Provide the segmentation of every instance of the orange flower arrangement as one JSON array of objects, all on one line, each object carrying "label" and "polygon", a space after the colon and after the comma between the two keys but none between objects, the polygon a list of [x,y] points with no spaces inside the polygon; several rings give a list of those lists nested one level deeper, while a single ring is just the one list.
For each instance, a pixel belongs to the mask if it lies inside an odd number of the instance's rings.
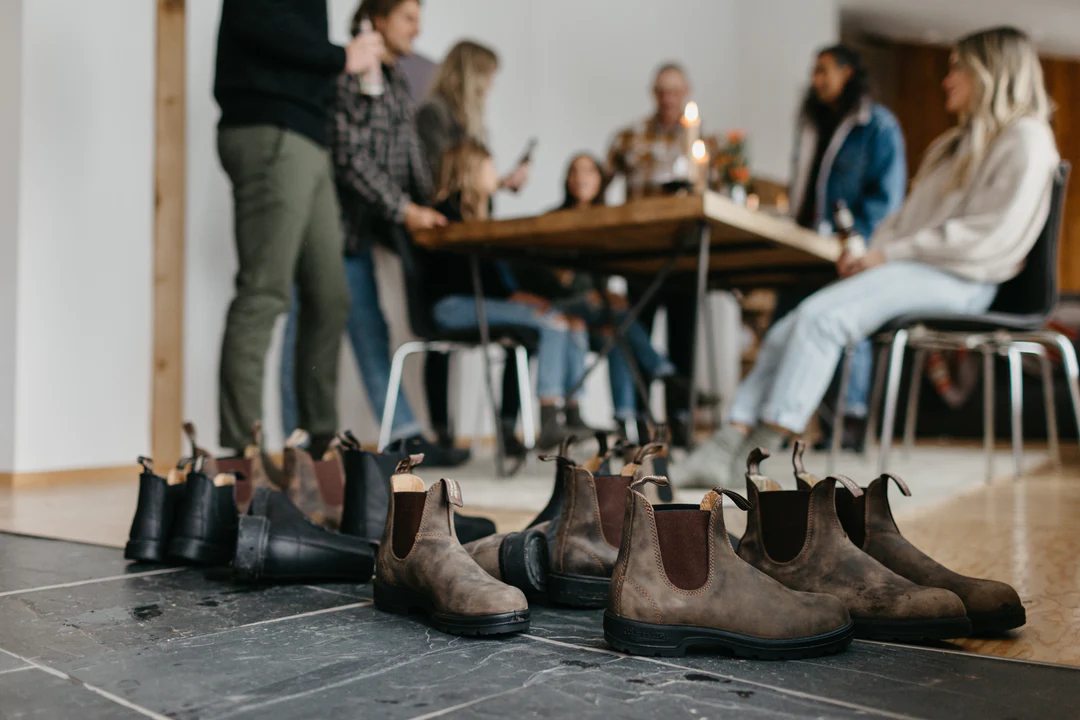
[{"label": "orange flower arrangement", "polygon": [[714,166],[719,184],[729,186],[746,186],[750,183],[751,177],[746,150],[746,132],[741,130],[730,130],[725,137],[726,143],[717,155]]}]

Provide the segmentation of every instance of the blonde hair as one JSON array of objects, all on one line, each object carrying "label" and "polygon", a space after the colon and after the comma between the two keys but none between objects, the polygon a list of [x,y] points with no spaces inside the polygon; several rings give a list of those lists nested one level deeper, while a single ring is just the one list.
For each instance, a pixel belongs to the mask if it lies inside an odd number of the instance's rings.
[{"label": "blonde hair", "polygon": [[460,194],[460,212],[464,221],[486,219],[488,215],[489,195],[479,189],[479,177],[484,161],[492,158],[489,150],[480,142],[472,138],[467,138],[461,143],[450,148],[443,154],[440,165],[441,169],[436,199],[441,202]]},{"label": "blonde hair", "polygon": [[464,135],[486,143],[487,135],[484,120],[486,93],[490,85],[490,79],[498,68],[498,58],[495,52],[487,47],[471,40],[465,40],[457,43],[449,52],[439,67],[429,93],[444,99],[455,119],[463,127]]},{"label": "blonde hair", "polygon": [[963,113],[957,126],[934,141],[928,150],[917,177],[916,182],[938,166],[955,158],[967,140],[965,154],[958,163],[952,189],[962,188],[969,184],[989,149],[998,136],[1024,118],[1031,117],[1047,122],[1052,114],[1052,105],[1045,87],[1042,69],[1035,45],[1025,33],[1013,27],[997,27],[972,34],[960,40],[954,49],[960,65],[971,75],[975,83],[976,107],[972,112]]}]

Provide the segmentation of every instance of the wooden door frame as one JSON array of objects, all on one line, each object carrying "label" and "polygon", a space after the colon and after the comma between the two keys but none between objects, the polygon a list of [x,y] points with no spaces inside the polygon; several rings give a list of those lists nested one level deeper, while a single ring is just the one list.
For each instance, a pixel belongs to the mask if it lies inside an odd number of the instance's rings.
[{"label": "wooden door frame", "polygon": [[153,346],[151,436],[152,453],[159,467],[171,467],[181,456],[183,409],[185,264],[186,163],[186,53],[185,0],[157,0],[156,34],[155,131],[155,207],[153,300]]}]

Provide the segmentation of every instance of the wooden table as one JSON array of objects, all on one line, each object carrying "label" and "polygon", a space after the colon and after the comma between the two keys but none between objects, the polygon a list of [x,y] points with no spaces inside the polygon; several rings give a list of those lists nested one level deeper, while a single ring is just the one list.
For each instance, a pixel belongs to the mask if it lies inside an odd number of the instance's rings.
[{"label": "wooden table", "polygon": [[839,241],[798,227],[789,219],[746,208],[717,193],[707,192],[703,195],[643,199],[623,206],[560,211],[533,218],[457,223],[441,229],[416,233],[416,242],[430,249],[470,252],[510,260],[523,260],[602,273],[633,276],[656,275],[676,253],[682,252],[671,271],[678,273],[698,271],[699,229],[709,229],[709,284],[716,287],[747,288],[796,284],[822,285],[835,276],[834,265],[842,250]]}]

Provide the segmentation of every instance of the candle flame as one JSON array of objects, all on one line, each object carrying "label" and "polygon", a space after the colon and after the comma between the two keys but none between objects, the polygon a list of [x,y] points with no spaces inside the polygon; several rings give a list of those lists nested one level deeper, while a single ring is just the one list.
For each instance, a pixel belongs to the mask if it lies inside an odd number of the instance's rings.
[{"label": "candle flame", "polygon": [[694,159],[698,161],[704,160],[706,156],[706,147],[703,140],[698,140],[693,143],[691,152]]},{"label": "candle flame", "polygon": [[699,118],[699,111],[696,102],[691,101],[687,103],[684,114],[684,118],[689,123],[697,122]]}]

